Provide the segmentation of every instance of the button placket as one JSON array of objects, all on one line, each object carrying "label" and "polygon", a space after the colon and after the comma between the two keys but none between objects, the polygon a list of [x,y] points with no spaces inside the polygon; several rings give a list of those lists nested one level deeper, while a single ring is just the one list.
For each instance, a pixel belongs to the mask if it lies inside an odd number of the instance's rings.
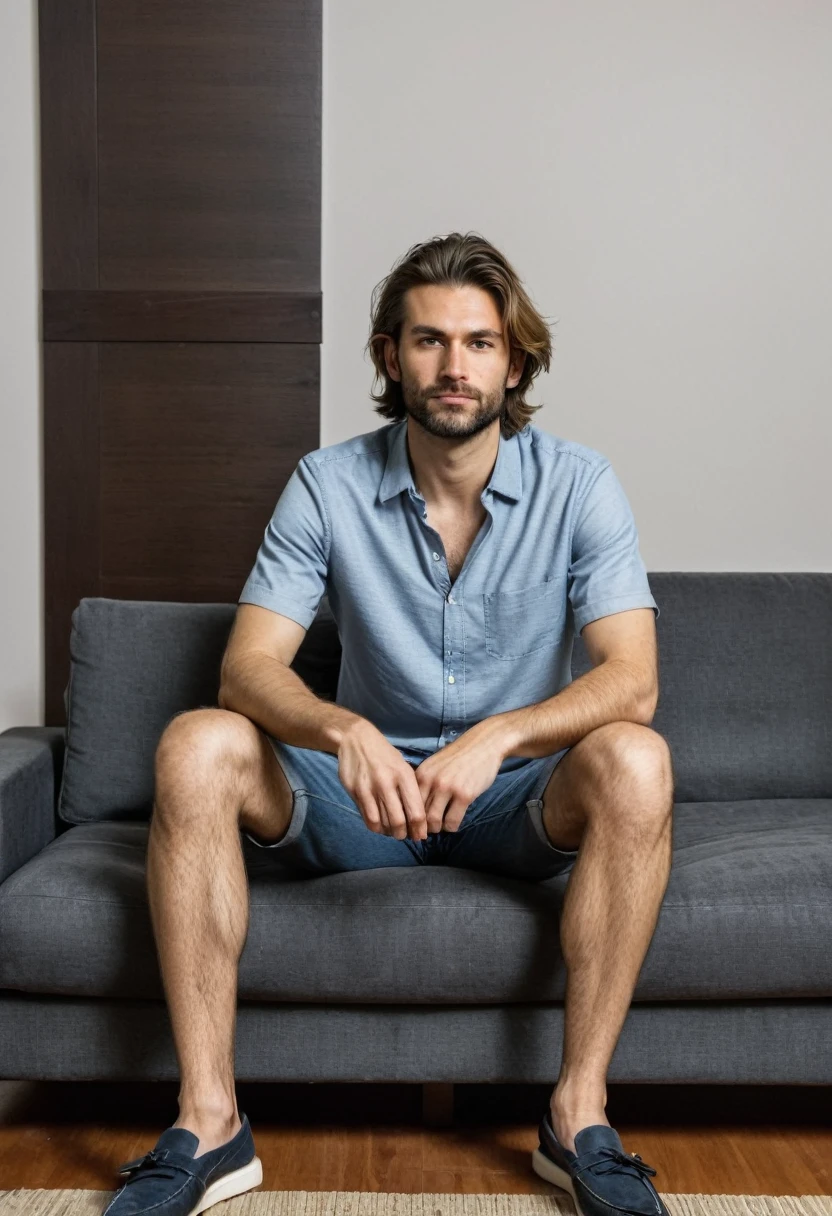
[{"label": "button placket", "polygon": [[443,699],[444,710],[442,718],[439,745],[444,746],[447,740],[444,736],[455,737],[458,732],[456,728],[449,728],[448,723],[461,718],[460,710],[462,690],[462,684],[458,682],[453,659],[454,654],[461,655],[462,619],[461,615],[462,605],[458,597],[449,592],[446,597],[446,606],[444,612],[445,658],[446,662],[445,675],[445,695]]},{"label": "button placket", "polygon": [[[442,719],[438,744],[440,748],[445,745],[444,730],[450,738],[458,735],[458,728],[447,728],[447,722],[462,719],[461,711],[463,686],[453,669],[453,643],[456,638],[458,655],[462,656],[462,599],[455,596],[451,588],[450,575],[444,553],[431,549],[432,561],[443,563],[434,567],[440,576],[446,607],[444,611],[443,682],[444,690]],[[480,531],[466,557],[455,586],[460,586],[460,579],[467,570],[481,547],[494,528],[493,512],[486,502],[484,493],[482,500],[488,515],[487,525]],[[423,497],[411,490],[411,496],[423,521],[427,522],[427,513]],[[427,525],[431,533],[438,537],[436,530]]]},{"label": "button placket", "polygon": [[[446,608],[444,614],[443,637],[443,684],[444,688],[442,721],[440,727],[438,746],[443,747],[446,741],[444,737],[445,725],[448,721],[459,717],[459,707],[461,688],[458,684],[453,665],[454,644],[458,633],[461,638],[460,627]],[[450,589],[450,575],[444,553],[432,548],[431,555],[433,562],[438,563],[434,568],[439,580],[445,602],[455,608],[459,606],[458,601]],[[428,518],[421,496],[417,496],[417,508],[424,522]],[[457,736],[457,729],[452,729],[447,732],[449,736]],[[433,535],[438,537],[438,533],[427,524],[428,529]]]}]

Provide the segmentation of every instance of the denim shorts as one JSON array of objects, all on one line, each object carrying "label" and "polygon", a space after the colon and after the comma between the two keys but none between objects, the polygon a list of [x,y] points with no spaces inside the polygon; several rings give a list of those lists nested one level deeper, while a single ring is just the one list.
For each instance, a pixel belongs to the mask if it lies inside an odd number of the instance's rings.
[{"label": "denim shorts", "polygon": [[[242,835],[259,850],[269,850],[294,870],[317,875],[344,871],[396,866],[449,865],[535,881],[547,879],[568,870],[577,858],[578,849],[558,849],[549,842],[542,823],[542,796],[550,776],[569,748],[552,755],[524,760],[516,769],[499,772],[494,782],[469,805],[457,830],[429,833],[425,840],[397,839],[371,830],[338,777],[339,759],[332,753],[290,745],[267,735],[293,793],[292,817],[283,838],[270,844],[241,828]],[[430,753],[402,752],[403,758],[415,768]]]}]

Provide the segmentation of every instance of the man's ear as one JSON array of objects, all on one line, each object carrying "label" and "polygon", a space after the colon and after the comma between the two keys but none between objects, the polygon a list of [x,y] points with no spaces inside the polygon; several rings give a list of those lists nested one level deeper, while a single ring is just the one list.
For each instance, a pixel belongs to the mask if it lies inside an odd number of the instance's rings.
[{"label": "man's ear", "polygon": [[382,350],[385,366],[388,374],[392,379],[397,381],[401,379],[401,370],[398,359],[398,353],[395,341],[390,335],[382,334],[374,335],[374,338],[383,339],[383,345]]},{"label": "man's ear", "polygon": [[516,348],[512,348],[512,354],[510,362],[510,369],[508,379],[515,382],[506,386],[512,388],[516,387],[522,377],[527,355],[527,352]]}]

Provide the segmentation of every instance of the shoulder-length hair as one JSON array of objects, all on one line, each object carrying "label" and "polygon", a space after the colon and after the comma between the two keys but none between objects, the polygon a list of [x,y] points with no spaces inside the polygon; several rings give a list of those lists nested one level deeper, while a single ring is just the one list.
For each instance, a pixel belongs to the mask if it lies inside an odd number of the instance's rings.
[{"label": "shoulder-length hair", "polygon": [[506,389],[501,429],[506,438],[522,429],[540,407],[526,403],[525,394],[540,371],[549,369],[552,351],[551,335],[548,324],[534,306],[510,263],[492,244],[476,232],[453,233],[412,246],[372,292],[370,337],[366,346],[375,367],[374,385],[380,379],[384,389],[379,393],[371,392],[371,398],[378,403],[374,411],[388,419],[400,420],[407,416],[400,383],[389,376],[384,359],[384,336],[390,336],[398,346],[405,317],[404,298],[408,289],[420,285],[477,286],[489,292],[496,304],[505,327],[511,351],[522,350],[526,356],[521,377],[516,387]]}]

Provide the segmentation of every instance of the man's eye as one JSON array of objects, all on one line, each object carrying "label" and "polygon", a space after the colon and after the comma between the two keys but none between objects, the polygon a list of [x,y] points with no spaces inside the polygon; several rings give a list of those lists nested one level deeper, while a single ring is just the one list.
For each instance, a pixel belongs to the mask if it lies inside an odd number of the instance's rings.
[{"label": "man's eye", "polygon": [[[475,345],[480,345],[485,346],[490,348],[492,344],[484,340],[475,340]],[[438,341],[438,339],[430,337],[426,337],[421,340],[422,343]]]}]

